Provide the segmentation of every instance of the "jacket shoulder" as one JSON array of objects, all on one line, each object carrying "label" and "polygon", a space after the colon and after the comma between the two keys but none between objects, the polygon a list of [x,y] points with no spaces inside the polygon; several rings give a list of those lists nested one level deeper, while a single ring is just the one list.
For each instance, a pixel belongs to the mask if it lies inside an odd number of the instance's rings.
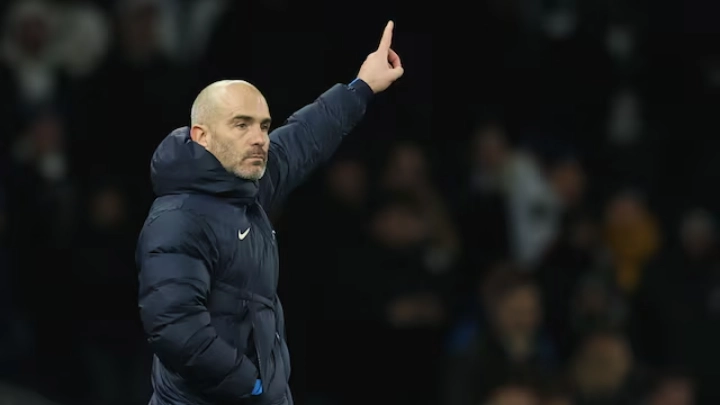
[{"label": "jacket shoulder", "polygon": [[162,198],[155,201],[146,220],[139,237],[137,251],[139,258],[145,255],[151,254],[170,253],[183,254],[202,259],[209,265],[215,262],[218,256],[217,249],[217,238],[212,228],[199,211],[186,206],[184,199],[180,197]]}]

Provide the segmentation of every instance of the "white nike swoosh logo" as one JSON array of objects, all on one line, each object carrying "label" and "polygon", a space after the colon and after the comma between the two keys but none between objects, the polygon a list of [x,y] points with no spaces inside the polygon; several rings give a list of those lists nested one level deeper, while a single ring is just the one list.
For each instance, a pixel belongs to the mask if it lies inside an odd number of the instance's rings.
[{"label": "white nike swoosh logo", "polygon": [[250,227],[244,232],[243,232],[239,230],[238,233],[239,240],[244,240],[249,233],[250,229]]}]

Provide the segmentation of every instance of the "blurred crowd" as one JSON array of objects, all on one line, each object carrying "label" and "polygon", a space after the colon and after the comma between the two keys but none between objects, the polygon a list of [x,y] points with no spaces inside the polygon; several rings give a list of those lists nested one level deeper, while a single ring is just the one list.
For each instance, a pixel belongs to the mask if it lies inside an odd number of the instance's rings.
[{"label": "blurred crowd", "polygon": [[[719,371],[720,358],[720,261],[716,218],[720,199],[712,185],[720,172],[712,104],[720,93],[720,65],[708,47],[686,48],[652,29],[655,8],[642,1],[489,0],[478,3],[477,31],[466,36],[478,59],[462,64],[463,85],[452,87],[454,115],[444,115],[443,100],[429,100],[431,36],[424,32],[405,33],[398,23],[398,52],[404,57],[409,77],[368,112],[369,118],[343,145],[335,158],[290,198],[276,224],[281,250],[281,295],[287,307],[288,337],[294,365],[292,381],[298,404],[591,405],[683,405],[720,403]],[[1,232],[4,244],[0,256],[0,403],[88,405],[145,405],[149,396],[149,354],[138,319],[134,250],[137,234],[152,199],[148,177],[149,157],[165,134],[186,123],[194,95],[211,80],[230,77],[249,79],[265,93],[277,122],[337,81],[349,81],[375,39],[372,31],[348,20],[342,35],[324,35],[342,28],[334,24],[306,33],[295,17],[307,6],[276,0],[247,4],[220,0],[25,1],[4,5],[0,57]],[[248,15],[272,15],[287,32],[275,32]],[[341,16],[339,8],[320,1],[313,6]],[[355,30],[371,33],[370,40],[352,38]],[[465,128],[451,135],[447,120]],[[323,66],[297,62],[319,57]]]}]

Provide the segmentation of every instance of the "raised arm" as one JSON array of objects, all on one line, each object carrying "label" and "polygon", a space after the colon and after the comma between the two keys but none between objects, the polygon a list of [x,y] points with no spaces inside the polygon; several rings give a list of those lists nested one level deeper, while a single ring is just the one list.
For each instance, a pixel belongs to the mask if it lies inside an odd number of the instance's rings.
[{"label": "raised arm", "polygon": [[271,211],[320,164],[329,159],[338,147],[344,136],[351,132],[364,115],[367,104],[374,92],[363,80],[357,80],[348,85],[337,84],[323,94],[314,102],[304,107],[292,115],[284,126],[277,129],[270,134],[270,143],[267,173],[260,183],[261,203],[265,209]]},{"label": "raised arm", "polygon": [[221,339],[212,325],[206,305],[210,289],[210,269],[217,260],[216,245],[204,229],[202,223],[188,213],[177,210],[162,212],[145,226],[139,240],[137,258],[139,269],[139,306],[143,325],[153,351],[165,367],[181,376],[199,391],[211,398],[221,401],[236,401],[251,394],[258,376],[257,368],[241,351],[237,350]]},{"label": "raised arm", "polygon": [[351,131],[364,115],[366,106],[372,95],[383,91],[403,75],[404,71],[399,57],[391,48],[394,23],[388,22],[377,50],[369,54],[360,68],[357,79],[346,86],[336,85],[322,95],[313,103],[303,108],[291,116],[286,125],[270,133],[270,142],[267,172],[260,185],[260,201],[267,211],[273,211],[291,191],[301,183],[319,164],[328,159],[338,147],[343,137]]}]

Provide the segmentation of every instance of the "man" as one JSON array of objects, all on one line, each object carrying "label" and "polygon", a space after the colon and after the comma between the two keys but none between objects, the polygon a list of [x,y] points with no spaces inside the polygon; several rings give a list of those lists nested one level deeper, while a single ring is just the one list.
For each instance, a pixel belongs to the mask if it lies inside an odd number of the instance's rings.
[{"label": "man", "polygon": [[150,405],[189,405],[234,404],[289,405],[293,403],[288,384],[290,364],[285,338],[283,311],[276,294],[278,279],[278,258],[275,234],[265,212],[271,210],[321,162],[329,158],[342,139],[360,120],[372,95],[386,89],[404,73],[399,57],[391,48],[393,24],[389,21],[377,50],[369,55],[361,67],[357,79],[347,85],[336,85],[290,118],[286,125],[269,134],[270,116],[266,101],[255,87],[243,81],[225,81],[212,84],[200,93],[192,107],[191,126],[173,131],[157,148],[151,162],[152,181],[157,196],[139,238],[136,257],[139,268],[140,293],[139,304],[143,324],[154,353],[152,380],[154,391]]}]

